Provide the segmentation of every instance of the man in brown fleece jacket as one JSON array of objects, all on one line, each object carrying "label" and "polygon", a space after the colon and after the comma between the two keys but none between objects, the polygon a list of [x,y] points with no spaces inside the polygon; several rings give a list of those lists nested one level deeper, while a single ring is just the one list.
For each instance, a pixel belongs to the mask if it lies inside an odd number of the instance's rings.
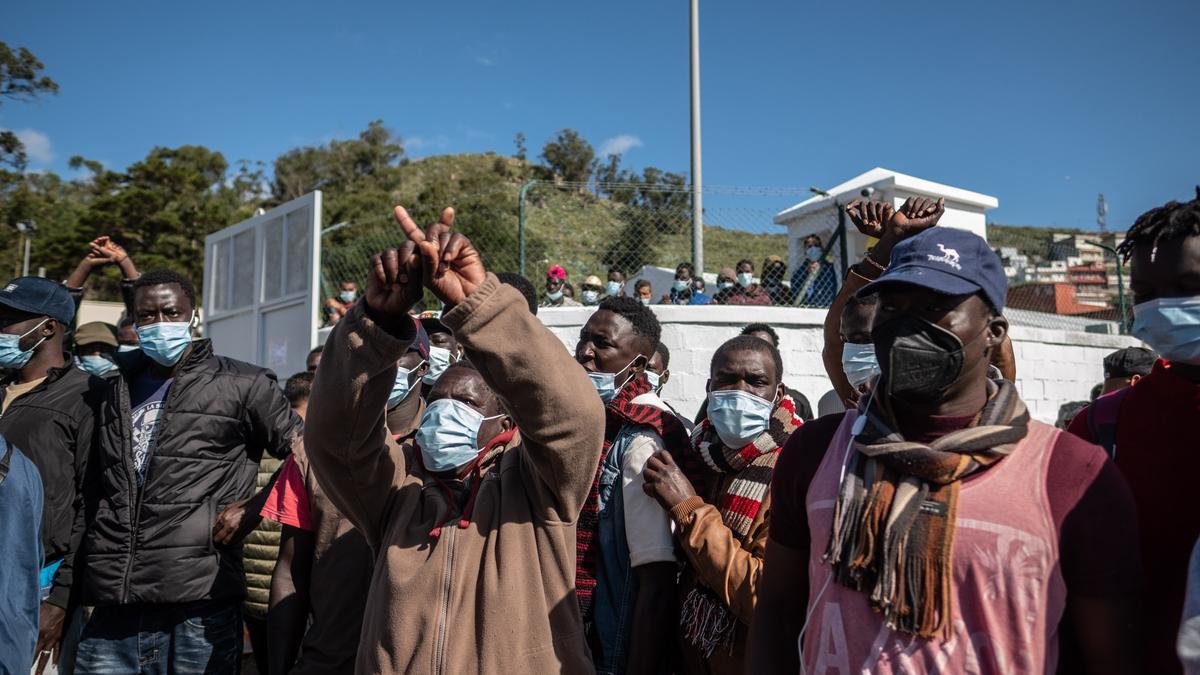
[{"label": "man in brown fleece jacket", "polygon": [[[523,297],[484,270],[479,254],[464,236],[451,232],[453,210],[422,233],[401,206],[394,212],[409,241],[372,258],[366,295],[333,330],[324,349],[320,377],[314,382],[304,440],[313,469],[333,502],[369,540],[378,554],[359,647],[357,673],[589,673],[592,669],[574,594],[575,522],[596,473],[604,426],[604,410],[582,368],[527,308]],[[420,446],[422,438],[435,438],[436,426],[399,445],[388,435],[383,415],[397,365],[415,330],[408,311],[422,295],[422,282],[447,306],[442,318],[521,431],[499,446],[479,438],[485,449],[460,467],[435,471],[447,458]],[[426,412],[423,428],[437,417]]]}]

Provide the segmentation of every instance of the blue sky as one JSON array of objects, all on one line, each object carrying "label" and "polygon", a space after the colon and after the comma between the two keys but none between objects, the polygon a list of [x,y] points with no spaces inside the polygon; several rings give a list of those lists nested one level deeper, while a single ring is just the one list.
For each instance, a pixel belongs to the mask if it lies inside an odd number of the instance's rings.
[{"label": "blue sky", "polygon": [[[34,104],[3,103],[0,126],[21,130],[36,166],[66,173],[66,160],[75,153],[122,168],[156,145],[200,144],[222,151],[229,160],[269,160],[291,147],[354,135],[377,117],[407,140],[410,156],[491,150],[511,154],[514,134],[525,132],[533,156],[554,130],[574,126],[596,145],[625,146],[626,164],[686,171],[689,163],[687,1],[338,3],[320,2],[43,2],[8,3],[0,23],[0,40],[32,48],[62,87],[61,95]],[[1192,35],[1200,19],[1200,2],[1085,2],[702,2],[704,180],[708,185],[828,187],[878,165],[997,196],[1002,206],[988,215],[993,222],[1084,227],[1093,225],[1097,192],[1106,193],[1111,227],[1123,229],[1141,212],[1168,199],[1188,197],[1199,180],[1200,47]]]}]

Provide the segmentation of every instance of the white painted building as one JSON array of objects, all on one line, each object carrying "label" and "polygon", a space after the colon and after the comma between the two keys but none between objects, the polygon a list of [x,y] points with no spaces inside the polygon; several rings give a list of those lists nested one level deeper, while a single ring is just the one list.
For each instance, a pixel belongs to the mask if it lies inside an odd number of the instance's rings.
[{"label": "white painted building", "polygon": [[[891,202],[897,209],[909,197],[945,197],[946,212],[938,225],[968,230],[987,239],[985,212],[998,206],[997,198],[987,195],[919,178],[878,167],[827,190],[830,196],[816,196],[793,206],[777,214],[773,221],[788,228],[789,249],[788,253],[789,269],[795,269],[803,257],[802,240],[810,234],[817,234],[827,244],[838,224],[838,204],[844,205],[855,199],[871,199]],[[847,251],[850,262],[860,259],[871,244],[847,219]],[[833,251],[835,262],[840,247],[834,246]]]}]

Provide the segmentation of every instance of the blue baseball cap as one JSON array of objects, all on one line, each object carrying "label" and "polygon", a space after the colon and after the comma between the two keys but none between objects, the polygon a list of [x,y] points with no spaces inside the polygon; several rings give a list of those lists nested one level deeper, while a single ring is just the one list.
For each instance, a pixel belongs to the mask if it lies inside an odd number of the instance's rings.
[{"label": "blue baseball cap", "polygon": [[861,298],[879,291],[881,286],[894,283],[906,283],[922,287],[946,295],[965,295],[980,292],[997,313],[1002,312],[1007,292],[1007,279],[1000,259],[983,238],[971,232],[954,228],[935,226],[899,243],[893,250],[888,268],[879,278],[858,291],[857,296]]},{"label": "blue baseball cap", "polygon": [[407,351],[417,352],[424,360],[429,360],[430,350],[430,340],[427,332],[423,326],[421,321],[415,317],[412,318],[415,326],[415,336]]},{"label": "blue baseball cap", "polygon": [[10,280],[0,291],[0,304],[18,311],[38,316],[47,316],[66,326],[70,325],[75,315],[75,304],[69,293],[62,284],[42,277],[26,276]]}]

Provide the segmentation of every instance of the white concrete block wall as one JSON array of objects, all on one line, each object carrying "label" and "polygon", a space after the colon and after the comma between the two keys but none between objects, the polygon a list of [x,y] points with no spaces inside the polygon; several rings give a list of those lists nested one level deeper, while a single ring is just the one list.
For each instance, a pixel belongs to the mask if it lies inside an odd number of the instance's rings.
[{"label": "white concrete block wall", "polygon": [[[720,306],[698,307],[653,306],[663,326],[663,340],[671,352],[671,377],[662,395],[684,415],[693,416],[704,398],[710,358],[720,343],[736,335],[747,322],[766,322],[779,332],[787,384],[805,394],[814,410],[820,397],[831,389],[821,361],[823,311],[806,309]],[[1093,386],[1103,380],[1102,357],[1115,350],[1140,343],[1129,337],[1029,328],[1015,325],[1011,330],[1018,367],[1018,387],[1034,418],[1051,424],[1057,419],[1059,407],[1068,401],[1087,400]],[[578,340],[579,330],[593,310],[586,308],[542,309],[538,315],[572,353]]]}]

